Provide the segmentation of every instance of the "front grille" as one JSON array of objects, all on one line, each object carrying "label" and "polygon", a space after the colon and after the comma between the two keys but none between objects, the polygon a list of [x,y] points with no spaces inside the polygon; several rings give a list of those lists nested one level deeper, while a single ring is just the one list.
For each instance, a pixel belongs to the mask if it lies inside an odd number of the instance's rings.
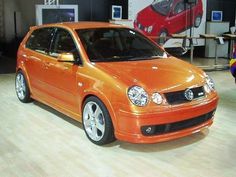
[{"label": "front grille", "polygon": [[[214,116],[215,110],[212,111],[206,114],[190,119],[177,122],[166,124],[157,125],[151,126],[145,126],[141,127],[141,131],[143,135],[148,136],[159,135],[167,133],[175,132],[181,130],[182,130],[196,126],[197,126],[209,120]],[[148,131],[148,127],[149,129],[150,131]]]},{"label": "front grille", "polygon": [[[186,99],[185,94],[185,90],[181,90],[183,91],[179,91],[167,93],[164,94],[168,103],[172,105],[184,103],[185,103],[190,101]],[[196,87],[191,89],[194,95],[193,99],[195,99],[205,96],[204,88],[202,87]]]}]

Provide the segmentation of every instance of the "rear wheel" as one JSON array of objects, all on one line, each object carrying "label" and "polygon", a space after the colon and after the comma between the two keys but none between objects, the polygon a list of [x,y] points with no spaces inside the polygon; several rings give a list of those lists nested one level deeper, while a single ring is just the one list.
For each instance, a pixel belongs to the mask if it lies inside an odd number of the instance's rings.
[{"label": "rear wheel", "polygon": [[18,71],[16,74],[15,83],[15,88],[18,99],[22,102],[25,103],[32,101],[32,99],[30,97],[30,92],[27,81],[22,71]]},{"label": "rear wheel", "polygon": [[84,130],[86,134],[90,141],[94,143],[94,144],[101,145],[107,144],[115,140],[114,134],[114,130],[112,122],[108,111],[104,104],[96,97],[92,96],[88,98],[85,101],[83,108],[83,117],[82,119]]},{"label": "rear wheel", "polygon": [[196,16],[194,24],[194,27],[198,28],[200,25],[202,20],[202,16],[201,15],[197,15],[199,16]]},{"label": "rear wheel", "polygon": [[158,44],[163,45],[164,45],[167,40],[168,33],[166,29],[162,29],[159,34],[158,37],[159,35]]}]

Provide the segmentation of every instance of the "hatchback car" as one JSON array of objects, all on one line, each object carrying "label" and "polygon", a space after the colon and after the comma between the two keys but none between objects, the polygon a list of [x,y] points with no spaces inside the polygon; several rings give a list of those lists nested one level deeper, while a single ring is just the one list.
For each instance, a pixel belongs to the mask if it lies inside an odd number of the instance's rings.
[{"label": "hatchback car", "polygon": [[154,2],[139,12],[138,13],[136,18],[134,22],[134,27],[142,31],[149,36],[156,36],[165,37],[169,35],[179,33],[184,31],[193,26],[197,28],[200,26],[203,14],[203,7],[202,0],[196,0],[196,3],[192,4],[192,20],[190,20],[191,16],[190,5],[186,4],[184,0],[154,0]]},{"label": "hatchback car", "polygon": [[218,98],[212,79],[201,70],[183,61],[171,56],[155,43],[137,31],[124,26],[106,23],[90,22],[82,22],[78,23],[66,23],[46,25],[31,28],[18,49],[16,80],[16,94],[21,102],[29,102],[32,98],[48,105],[82,123],[87,137],[94,143],[100,145],[111,142],[116,139],[136,143],[152,143],[170,140],[192,134],[210,126],[213,122],[214,114],[217,106]]}]

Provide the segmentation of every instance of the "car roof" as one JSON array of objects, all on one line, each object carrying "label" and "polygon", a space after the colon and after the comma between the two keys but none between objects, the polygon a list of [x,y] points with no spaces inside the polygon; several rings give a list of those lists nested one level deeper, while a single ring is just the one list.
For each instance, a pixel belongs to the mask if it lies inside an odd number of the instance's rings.
[{"label": "car roof", "polygon": [[39,26],[34,26],[30,28],[33,29],[34,29],[46,27],[64,27],[72,29],[72,30],[76,29],[80,29],[97,28],[112,28],[125,27],[124,25],[120,25],[106,22],[90,22],[85,21],[81,22],[69,22],[57,23],[41,25]]}]

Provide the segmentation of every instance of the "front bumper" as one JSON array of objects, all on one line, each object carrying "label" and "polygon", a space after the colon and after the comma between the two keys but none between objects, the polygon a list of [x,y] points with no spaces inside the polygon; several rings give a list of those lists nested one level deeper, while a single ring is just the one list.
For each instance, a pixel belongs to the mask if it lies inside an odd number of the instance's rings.
[{"label": "front bumper", "polygon": [[[169,110],[155,112],[143,114],[136,114],[128,112],[123,111],[119,111],[117,114],[118,119],[117,120],[117,124],[115,134],[116,138],[120,140],[135,143],[153,143],[166,141],[186,136],[200,131],[205,128],[209,127],[213,122],[214,112],[216,109],[218,101],[218,97],[217,95],[209,100],[205,100],[200,103],[196,105],[185,105],[174,107]],[[205,119],[205,121],[201,121],[197,124],[193,124],[190,126],[186,126],[176,130],[177,131],[168,131],[164,133],[149,135],[145,135],[142,130],[142,127],[147,126],[157,126],[167,124],[176,124],[176,122],[185,122],[191,119],[197,118],[205,115],[209,115],[210,112],[212,116]]]}]

